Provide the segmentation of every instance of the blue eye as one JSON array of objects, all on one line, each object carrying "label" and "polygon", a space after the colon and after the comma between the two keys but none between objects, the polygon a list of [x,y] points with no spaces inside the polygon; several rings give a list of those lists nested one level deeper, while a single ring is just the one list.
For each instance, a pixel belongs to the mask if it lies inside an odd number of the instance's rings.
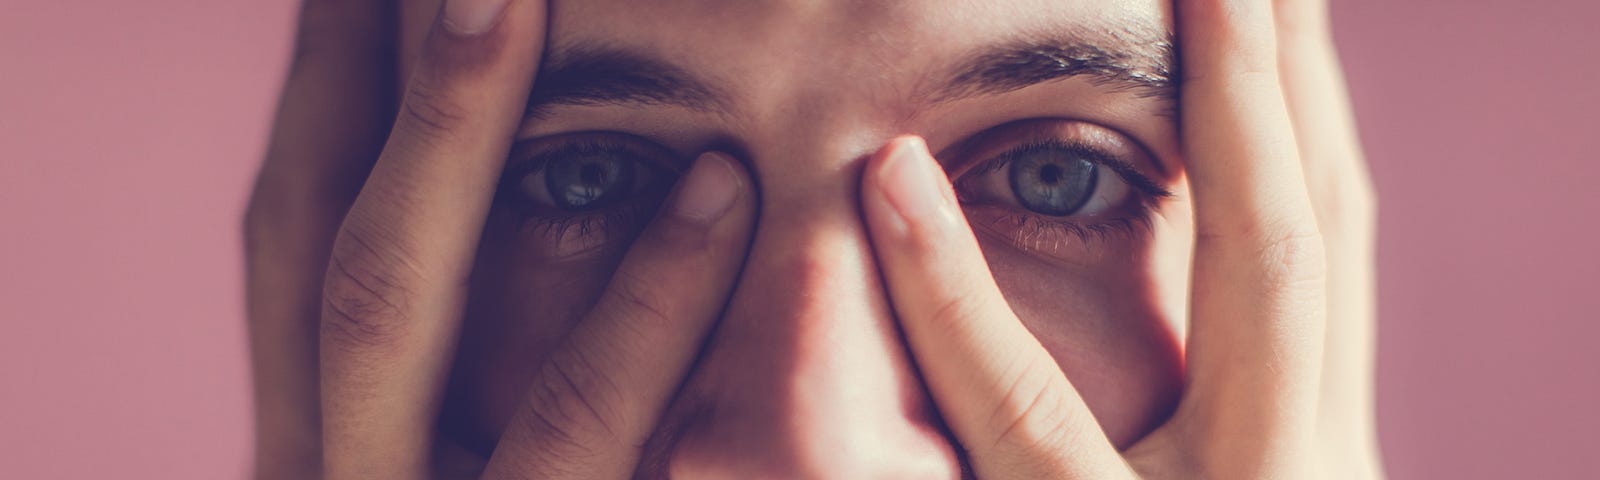
[{"label": "blue eye", "polygon": [[962,208],[973,227],[1010,241],[1015,248],[1027,252],[1062,258],[1080,255],[1097,242],[1134,238],[1147,227],[1160,204],[1173,195],[1140,168],[1161,169],[1149,152],[1128,136],[1101,125],[1069,119],[1028,119],[997,126],[949,148],[948,164],[954,165],[952,182]]},{"label": "blue eye", "polygon": [[1095,163],[1072,153],[1043,149],[1021,152],[1009,162],[1009,184],[1013,194],[1020,205],[1036,213],[1053,216],[1071,215],[1084,206],[1095,192],[1100,170]]},{"label": "blue eye", "polygon": [[532,215],[567,215],[606,210],[612,207],[634,204],[648,205],[660,201],[676,177],[663,166],[670,154],[658,151],[638,141],[610,135],[589,134],[543,145],[507,172],[501,188],[513,205],[520,205]]},{"label": "blue eye", "polygon": [[605,205],[629,194],[635,185],[639,167],[636,161],[603,151],[590,152],[579,152],[550,159],[545,165],[543,186],[555,205],[567,211],[582,210]]},{"label": "blue eye", "polygon": [[622,245],[636,236],[666,197],[676,179],[674,168],[682,164],[681,156],[649,139],[621,132],[592,131],[564,133],[519,141],[512,148],[496,191],[494,226],[512,222],[517,241],[527,251],[549,258],[572,259],[610,251],[609,246]]},{"label": "blue eye", "polygon": [[1138,197],[1122,171],[1116,168],[1117,160],[1092,148],[1076,144],[1056,141],[1046,141],[1021,145],[998,155],[987,165],[966,174],[958,182],[958,190],[966,200],[983,203],[1013,205],[1042,216],[1052,217],[1101,216],[1125,206]]}]

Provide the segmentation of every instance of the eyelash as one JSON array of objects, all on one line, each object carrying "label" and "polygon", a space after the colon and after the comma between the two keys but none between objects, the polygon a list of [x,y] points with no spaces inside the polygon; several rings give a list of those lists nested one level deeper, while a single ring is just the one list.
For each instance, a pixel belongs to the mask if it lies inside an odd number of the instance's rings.
[{"label": "eyelash", "polygon": [[577,235],[586,236],[598,233],[602,235],[612,235],[617,233],[615,229],[634,226],[636,221],[644,209],[638,204],[614,206],[603,211],[571,214],[541,215],[523,215],[519,229],[523,231],[532,231],[550,238],[566,238],[572,229],[578,229]]},{"label": "eyelash", "polygon": [[[1010,232],[1010,240],[1018,246],[1040,251],[1046,250],[1038,243],[1047,241],[1058,245],[1070,235],[1086,243],[1100,242],[1128,238],[1139,231],[1151,229],[1156,205],[1160,200],[1174,196],[1171,192],[1137,170],[1131,163],[1091,145],[1055,138],[1026,142],[1005,151],[985,163],[966,172],[962,176],[992,173],[1005,168],[1014,161],[1026,155],[1046,150],[1073,153],[1117,174],[1132,187],[1138,197],[1131,211],[1105,221],[1091,223],[1069,220],[1070,217],[1054,217],[1006,208],[1004,212],[997,212],[984,222],[995,232]],[[975,206],[962,197],[959,178],[957,184],[958,199],[965,205]]]}]

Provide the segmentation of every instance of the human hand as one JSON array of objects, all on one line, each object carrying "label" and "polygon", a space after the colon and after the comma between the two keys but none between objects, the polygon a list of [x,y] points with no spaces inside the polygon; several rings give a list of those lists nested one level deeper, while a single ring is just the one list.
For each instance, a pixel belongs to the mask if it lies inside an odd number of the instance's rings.
[{"label": "human hand", "polygon": [[981,478],[1345,478],[1381,478],[1371,430],[1372,275],[1373,202],[1327,27],[1327,5],[1315,0],[1181,0],[1177,12],[1185,72],[1182,97],[1182,133],[1197,226],[1186,359],[1188,379],[1179,408],[1165,424],[1125,451],[1114,448],[1053,358],[1008,307],[962,214],[953,189],[922,141],[907,137],[891,143],[871,159],[862,184],[862,201],[874,248],[908,344],[936,403]]},{"label": "human hand", "polygon": [[[487,464],[445,465],[435,428],[461,319],[475,249],[543,49],[546,6],[531,0],[456,0],[447,4],[425,43],[392,130],[382,127],[388,99],[381,88],[391,67],[373,59],[389,58],[388,1],[338,2],[311,0],[302,19],[301,44],[276,125],[273,142],[247,216],[250,316],[259,416],[258,478],[429,478],[479,475],[488,478],[607,478],[631,475],[640,448],[687,370],[734,283],[754,223],[755,199],[747,173],[725,154],[702,154],[629,253],[595,306],[546,360]],[[346,213],[347,198],[322,196],[367,177]]]}]

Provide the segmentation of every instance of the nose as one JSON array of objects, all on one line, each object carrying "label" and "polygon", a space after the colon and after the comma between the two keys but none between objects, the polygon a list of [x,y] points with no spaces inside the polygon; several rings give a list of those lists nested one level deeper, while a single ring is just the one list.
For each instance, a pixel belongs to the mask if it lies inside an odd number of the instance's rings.
[{"label": "nose", "polygon": [[859,216],[852,183],[834,193],[767,192],[761,219],[738,287],[696,370],[666,417],[672,444],[666,466],[672,478],[960,478],[961,464],[900,338]]}]

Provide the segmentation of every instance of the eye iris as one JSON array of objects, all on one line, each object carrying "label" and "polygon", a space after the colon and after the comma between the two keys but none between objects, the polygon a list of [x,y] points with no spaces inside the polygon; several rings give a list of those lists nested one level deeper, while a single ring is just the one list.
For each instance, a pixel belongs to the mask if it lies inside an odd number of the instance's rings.
[{"label": "eye iris", "polygon": [[1064,216],[1072,214],[1084,206],[1093,192],[1098,176],[1098,170],[1095,163],[1073,155],[1047,151],[1027,154],[1012,162],[1009,172],[1009,181],[1014,194],[1021,205],[1037,213],[1054,216]]},{"label": "eye iris", "polygon": [[545,187],[557,205],[568,210],[577,210],[599,206],[627,194],[627,188],[634,183],[636,165],[631,161],[602,153],[564,156],[550,160],[545,167]]}]

